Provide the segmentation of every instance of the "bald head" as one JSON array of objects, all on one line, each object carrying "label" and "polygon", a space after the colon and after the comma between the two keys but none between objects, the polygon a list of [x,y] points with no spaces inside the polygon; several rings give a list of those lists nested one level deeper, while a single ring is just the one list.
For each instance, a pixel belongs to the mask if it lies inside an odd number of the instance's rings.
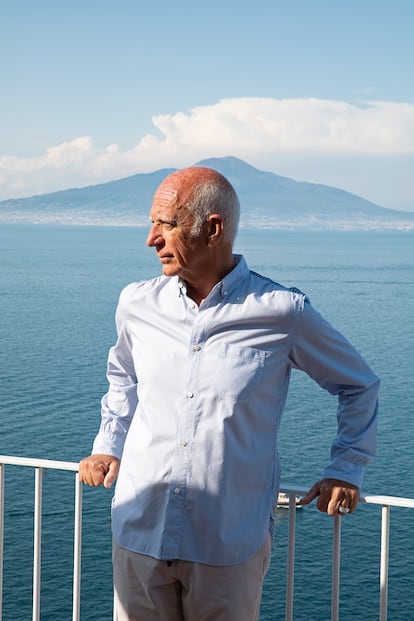
[{"label": "bald head", "polygon": [[237,233],[240,209],[238,199],[235,190],[226,178],[218,172],[208,167],[189,167],[173,173],[162,182],[156,191],[154,197],[158,204],[178,208],[184,208],[193,215],[194,221],[192,235],[199,235],[204,222],[213,214],[220,214],[224,224],[224,238],[233,243]]}]

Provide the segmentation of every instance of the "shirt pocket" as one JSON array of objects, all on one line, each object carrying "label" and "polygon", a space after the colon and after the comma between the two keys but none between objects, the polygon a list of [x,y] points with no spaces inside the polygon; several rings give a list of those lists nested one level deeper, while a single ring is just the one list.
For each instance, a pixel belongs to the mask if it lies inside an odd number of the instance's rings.
[{"label": "shirt pocket", "polygon": [[261,380],[266,359],[270,352],[248,347],[241,347],[231,344],[210,344],[204,349],[200,370],[200,378],[202,386],[217,397],[228,397],[238,401],[246,399],[257,387]]}]

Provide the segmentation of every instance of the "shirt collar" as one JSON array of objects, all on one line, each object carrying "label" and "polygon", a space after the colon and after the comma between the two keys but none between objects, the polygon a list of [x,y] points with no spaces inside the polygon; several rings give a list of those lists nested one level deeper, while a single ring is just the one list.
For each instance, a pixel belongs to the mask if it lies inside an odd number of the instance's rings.
[{"label": "shirt collar", "polygon": [[246,278],[249,272],[249,269],[243,255],[233,255],[236,262],[235,266],[222,280],[220,284],[220,288],[222,297],[224,298],[231,294],[234,290],[240,283],[240,282]]},{"label": "shirt collar", "polygon": [[[223,299],[230,295],[234,289],[238,286],[240,282],[246,278],[249,272],[249,269],[243,255],[233,254],[236,263],[233,269],[227,274],[223,278],[220,282],[216,284],[211,293],[213,292],[220,292],[220,294]],[[186,283],[179,276],[177,280],[179,289],[179,295],[186,294]]]}]

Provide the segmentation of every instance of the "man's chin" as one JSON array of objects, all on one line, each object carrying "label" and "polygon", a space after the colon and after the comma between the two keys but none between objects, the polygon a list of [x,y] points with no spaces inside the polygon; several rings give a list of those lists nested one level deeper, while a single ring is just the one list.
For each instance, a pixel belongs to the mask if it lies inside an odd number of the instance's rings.
[{"label": "man's chin", "polygon": [[177,266],[167,264],[163,264],[165,265],[162,265],[162,271],[163,275],[171,277],[172,276],[176,276],[178,275],[180,270]]}]

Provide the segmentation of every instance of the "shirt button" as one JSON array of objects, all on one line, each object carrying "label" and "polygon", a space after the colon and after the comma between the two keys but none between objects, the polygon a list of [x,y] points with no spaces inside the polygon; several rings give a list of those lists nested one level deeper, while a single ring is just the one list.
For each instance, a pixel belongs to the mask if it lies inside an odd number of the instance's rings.
[{"label": "shirt button", "polygon": [[200,345],[194,345],[193,347],[193,351],[196,352],[200,351],[201,349]]},{"label": "shirt button", "polygon": [[186,394],[188,398],[192,398],[194,397],[194,393],[190,391],[189,390]]},{"label": "shirt button", "polygon": [[180,494],[180,490],[181,492],[180,488],[176,487],[174,490],[175,495],[176,494]]},{"label": "shirt button", "polygon": [[182,447],[186,447],[187,445],[187,441],[183,440],[180,442],[180,443]]}]

